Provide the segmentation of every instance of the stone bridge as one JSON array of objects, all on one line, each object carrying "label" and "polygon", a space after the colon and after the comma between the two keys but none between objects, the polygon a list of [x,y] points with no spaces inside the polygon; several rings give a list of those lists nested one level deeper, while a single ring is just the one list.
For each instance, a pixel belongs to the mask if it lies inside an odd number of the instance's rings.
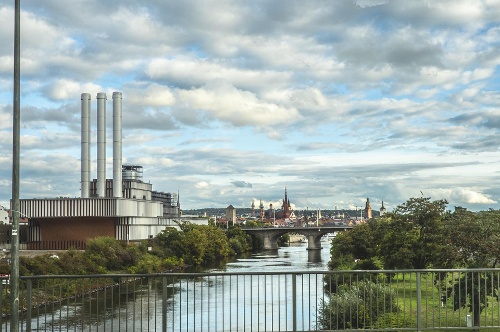
[{"label": "stone bridge", "polygon": [[353,226],[349,226],[341,225],[343,226],[307,227],[291,227],[247,228],[242,228],[245,233],[257,236],[263,239],[264,247],[265,250],[274,250],[278,249],[277,240],[283,235],[287,233],[297,233],[306,236],[308,243],[307,250],[316,250],[321,249],[321,237],[326,234],[336,232],[352,229]]}]

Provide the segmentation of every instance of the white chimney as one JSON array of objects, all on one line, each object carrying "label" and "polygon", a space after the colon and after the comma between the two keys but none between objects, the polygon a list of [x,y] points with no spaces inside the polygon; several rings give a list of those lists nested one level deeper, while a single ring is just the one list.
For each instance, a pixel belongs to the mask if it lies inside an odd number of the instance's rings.
[{"label": "white chimney", "polygon": [[97,197],[106,197],[106,102],[107,98],[105,93],[98,93],[97,96]]},{"label": "white chimney", "polygon": [[81,198],[90,198],[90,161],[91,163],[90,154],[90,104],[91,97],[89,93],[82,93],[81,96]]},{"label": "white chimney", "polygon": [[122,197],[122,92],[113,92],[112,99],[113,97],[113,197]]}]

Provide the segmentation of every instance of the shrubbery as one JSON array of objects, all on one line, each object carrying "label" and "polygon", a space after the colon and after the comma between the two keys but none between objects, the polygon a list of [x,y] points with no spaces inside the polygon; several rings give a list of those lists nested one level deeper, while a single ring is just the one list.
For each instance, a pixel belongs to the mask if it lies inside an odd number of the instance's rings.
[{"label": "shrubbery", "polygon": [[[109,237],[100,237],[87,241],[86,251],[70,250],[54,255],[42,255],[32,258],[20,257],[20,275],[75,275],[115,273],[138,273],[142,274],[162,272],[182,268],[188,265],[203,265],[218,262],[229,256],[246,252],[252,248],[251,238],[238,227],[230,228],[227,232],[213,225],[197,225],[183,224],[180,231],[170,227],[162,232],[154,239],[132,244]],[[5,260],[0,262],[0,273],[8,274],[11,268]]]},{"label": "shrubbery", "polygon": [[329,295],[327,299],[321,303],[318,316],[320,328],[324,330],[351,329],[359,329],[368,328],[376,325],[379,318],[382,314],[395,313],[399,311],[395,297],[390,289],[382,285],[367,281],[362,281],[355,284],[339,286],[338,291]]}]

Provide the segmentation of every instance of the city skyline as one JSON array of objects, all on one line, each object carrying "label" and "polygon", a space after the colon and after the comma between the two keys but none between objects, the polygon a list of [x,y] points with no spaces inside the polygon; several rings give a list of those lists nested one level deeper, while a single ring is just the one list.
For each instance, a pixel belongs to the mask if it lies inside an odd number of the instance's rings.
[{"label": "city skyline", "polygon": [[[369,198],[374,211],[384,204],[388,211],[412,197],[429,197],[474,210],[500,209],[498,181],[500,154],[496,140],[500,121],[499,75],[500,1],[392,1],[386,0],[324,1],[227,1],[75,1],[65,7],[57,0],[21,1],[21,198],[80,197],[80,94],[89,91],[92,99],[92,178],[96,178],[96,148],[95,105],[97,92],[107,93],[107,173],[110,178],[112,166],[111,92],[123,91],[123,162],[144,166],[144,181],[153,183],[153,190],[179,193],[182,209],[234,206],[249,207],[252,201],[280,202],[286,186],[291,203],[298,209],[356,209]],[[11,195],[13,54],[13,4],[1,3],[0,15],[5,27],[0,34],[0,205],[7,206]]]}]

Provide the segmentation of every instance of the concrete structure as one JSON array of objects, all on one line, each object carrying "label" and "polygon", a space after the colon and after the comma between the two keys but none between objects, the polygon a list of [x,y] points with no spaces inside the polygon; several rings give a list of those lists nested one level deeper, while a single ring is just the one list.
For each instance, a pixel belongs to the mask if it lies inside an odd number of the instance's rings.
[{"label": "concrete structure", "polygon": [[107,98],[105,93],[98,93],[97,96],[97,197],[105,197],[106,175],[106,100]]},{"label": "concrete structure", "polygon": [[263,239],[264,247],[265,250],[277,250],[278,248],[277,240],[283,235],[287,233],[297,233],[306,236],[308,243],[307,250],[315,250],[322,249],[321,244],[321,237],[326,234],[352,229],[352,226],[340,225],[342,226],[309,227],[286,227],[264,228],[244,228],[243,230],[245,233],[257,236]]},{"label": "concrete structure", "polygon": [[90,155],[91,146],[90,137],[90,100],[91,98],[89,93],[82,93],[81,98],[81,198],[90,198],[90,187],[89,189],[90,179],[91,162]]},{"label": "concrete structure", "polygon": [[180,217],[180,207],[177,195],[152,190],[152,184],[143,182],[142,165],[122,165],[122,93],[113,92],[113,179],[106,179],[106,93],[97,93],[97,177],[90,182],[90,95],[86,93],[81,94],[81,116],[82,120],[81,137],[81,198],[21,199],[20,204],[20,213],[29,217],[27,232],[27,249],[53,249],[84,248],[86,239],[102,236],[110,236],[119,240],[136,241],[154,237],[168,226],[177,227],[172,218]]},{"label": "concrete structure", "polygon": [[113,197],[122,197],[122,130],[122,96],[121,92],[114,92],[113,95],[113,162]]},{"label": "concrete structure", "polygon": [[229,205],[226,209],[226,221],[228,226],[231,224],[233,226],[235,225],[236,219],[236,209],[231,205]]}]

